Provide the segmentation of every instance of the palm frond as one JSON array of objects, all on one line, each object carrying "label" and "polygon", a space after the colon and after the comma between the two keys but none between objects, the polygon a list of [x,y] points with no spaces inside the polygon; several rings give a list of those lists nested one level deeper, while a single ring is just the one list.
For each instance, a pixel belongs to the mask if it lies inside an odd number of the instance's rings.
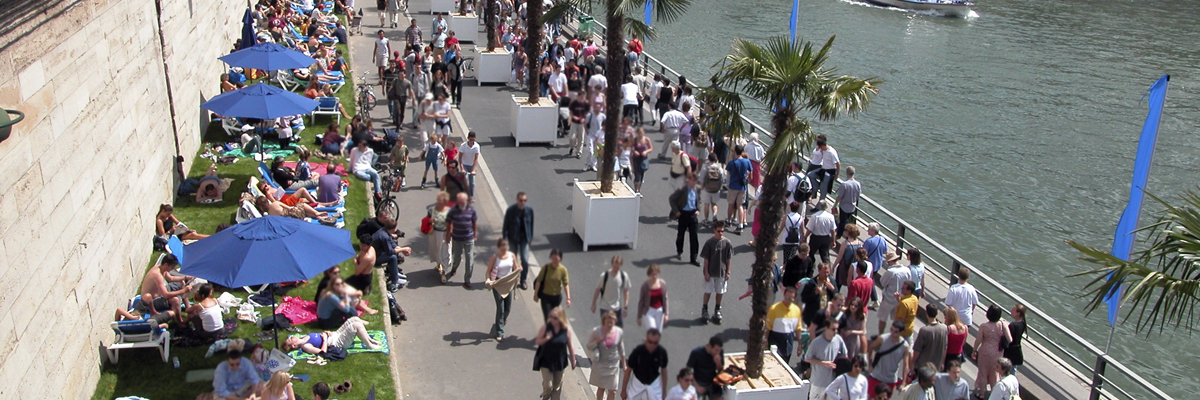
[{"label": "palm frond", "polygon": [[763,166],[767,172],[784,172],[789,171],[791,163],[799,160],[801,155],[809,150],[815,137],[808,119],[794,119],[784,131],[775,133],[775,137],[764,158]]},{"label": "palm frond", "polygon": [[744,107],[741,97],[737,92],[723,89],[718,85],[714,84],[710,86],[700,88],[696,95],[698,100],[711,109],[705,116],[701,126],[707,131],[724,134],[729,134],[735,138],[740,138],[746,131],[745,124],[741,117]]},{"label": "palm frond", "polygon": [[878,84],[882,82],[877,78],[862,79],[850,76],[839,76],[829,80],[826,84],[820,86],[815,94],[809,98],[808,109],[812,110],[821,120],[832,120],[844,115],[854,115],[863,110],[868,106],[874,95],[878,93]]},{"label": "palm frond", "polygon": [[[691,0],[653,0],[653,13],[656,21],[662,23],[668,23],[676,21],[683,15],[691,4]],[[635,10],[627,15],[631,15],[644,8],[645,0],[628,1]]]},{"label": "palm frond", "polygon": [[657,38],[657,31],[650,26],[646,24],[640,19],[627,16],[624,19],[624,25],[626,36],[630,37],[639,38],[643,40],[653,40]]},{"label": "palm frond", "polygon": [[544,10],[540,22],[544,24],[551,23],[560,22],[567,23],[573,14],[573,8],[585,9],[591,0],[558,0],[553,6],[548,9]]},{"label": "palm frond", "polygon": [[1174,206],[1151,194],[1151,198],[1164,207],[1154,224],[1138,229],[1138,233],[1147,233],[1148,249],[1133,254],[1132,261],[1122,260],[1102,250],[1072,241],[1066,242],[1082,254],[1080,260],[1100,265],[1104,267],[1071,275],[1071,277],[1090,276],[1094,277],[1084,286],[1085,292],[1081,297],[1091,297],[1085,306],[1088,314],[1105,305],[1104,299],[1117,285],[1125,285],[1120,301],[1128,309],[1124,321],[1137,314],[1137,329],[1149,332],[1157,329],[1160,333],[1168,325],[1189,330],[1194,328],[1196,306],[1200,301],[1200,197],[1193,190],[1183,194],[1184,206]]}]

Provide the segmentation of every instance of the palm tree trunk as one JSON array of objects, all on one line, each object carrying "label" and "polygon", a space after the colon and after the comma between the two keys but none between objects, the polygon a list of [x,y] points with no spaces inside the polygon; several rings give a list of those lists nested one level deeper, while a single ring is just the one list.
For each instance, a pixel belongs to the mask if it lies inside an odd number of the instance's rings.
[{"label": "palm tree trunk", "polygon": [[527,36],[525,40],[526,62],[528,69],[527,78],[529,83],[528,88],[528,100],[530,104],[538,104],[540,100],[540,57],[542,53],[541,45],[543,32],[541,20],[543,12],[543,3],[540,1],[529,1],[527,5]]},{"label": "palm tree trunk", "polygon": [[[754,238],[755,248],[755,261],[752,267],[751,285],[753,289],[752,296],[752,314],[749,325],[748,347],[746,360],[747,374],[753,378],[760,378],[763,366],[763,352],[769,348],[765,339],[767,333],[766,316],[770,306],[769,299],[773,284],[773,266],[775,262],[775,253],[781,221],[785,213],[787,171],[788,165],[762,165],[763,177],[760,199],[758,206],[761,210],[757,220],[760,226],[758,235]],[[779,114],[789,114],[790,108],[780,107],[784,111],[776,113],[772,121],[776,132],[776,140],[771,146],[784,145],[780,142],[781,132],[787,131],[787,126],[793,117]]]},{"label": "palm tree trunk", "polygon": [[487,52],[492,52],[495,50],[498,41],[496,35],[497,12],[496,7],[497,5],[495,0],[484,0],[487,1],[485,9],[485,23],[487,35]]},{"label": "palm tree trunk", "polygon": [[605,94],[606,110],[606,118],[603,126],[605,137],[600,172],[602,193],[612,192],[614,177],[614,164],[618,147],[617,142],[619,125],[621,121],[622,99],[620,88],[626,74],[624,62],[625,56],[625,49],[623,37],[624,17],[615,11],[615,3],[610,1],[606,9],[607,20],[608,24],[606,32],[607,67],[605,74],[608,84]]}]

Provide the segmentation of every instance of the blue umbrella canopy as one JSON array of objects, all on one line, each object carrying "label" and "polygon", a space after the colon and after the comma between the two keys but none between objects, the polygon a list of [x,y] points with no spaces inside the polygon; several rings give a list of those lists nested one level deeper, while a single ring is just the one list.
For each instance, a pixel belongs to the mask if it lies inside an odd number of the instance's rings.
[{"label": "blue umbrella canopy", "polygon": [[256,38],[254,26],[254,20],[251,9],[247,7],[242,21],[243,23],[242,33],[239,48],[247,48],[254,45],[256,42]]},{"label": "blue umbrella canopy", "polygon": [[221,94],[202,104],[201,107],[222,116],[244,118],[274,119],[280,117],[305,114],[311,113],[318,105],[317,101],[280,88],[262,83]]},{"label": "blue umbrella canopy", "polygon": [[272,216],[266,216],[241,223],[185,247],[181,273],[202,278],[225,287],[236,287],[306,280],[341,262],[354,257],[355,253],[348,230],[312,224],[300,219]]},{"label": "blue umbrella canopy", "polygon": [[260,43],[224,56],[219,59],[232,67],[252,68],[267,71],[301,68],[308,67],[318,61],[296,50],[274,43]]}]

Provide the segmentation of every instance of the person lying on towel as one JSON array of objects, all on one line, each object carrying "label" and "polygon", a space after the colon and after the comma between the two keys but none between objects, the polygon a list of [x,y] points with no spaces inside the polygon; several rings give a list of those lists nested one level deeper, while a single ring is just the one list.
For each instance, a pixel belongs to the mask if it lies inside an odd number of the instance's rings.
[{"label": "person lying on towel", "polygon": [[353,344],[353,340],[357,336],[368,349],[378,349],[383,346],[380,342],[371,338],[365,328],[366,322],[356,317],[350,317],[335,332],[327,331],[298,336],[292,336],[286,339],[282,346],[285,353],[298,349],[310,354],[318,355],[324,353],[331,347],[346,349]]}]

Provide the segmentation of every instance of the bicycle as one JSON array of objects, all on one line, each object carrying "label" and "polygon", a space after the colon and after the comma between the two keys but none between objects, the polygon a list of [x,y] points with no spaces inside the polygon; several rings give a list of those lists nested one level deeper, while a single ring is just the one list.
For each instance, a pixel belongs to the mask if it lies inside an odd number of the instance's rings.
[{"label": "bicycle", "polygon": [[474,65],[475,57],[463,57],[461,61],[461,65],[463,70],[463,80],[473,79],[477,79],[477,73],[476,75]]},{"label": "bicycle", "polygon": [[399,206],[395,199],[392,188],[398,185],[397,177],[391,174],[381,178],[381,183],[384,188],[383,192],[383,196],[376,205],[376,216],[381,217],[385,215],[395,220],[399,217]]},{"label": "bicycle", "polygon": [[358,103],[358,114],[368,118],[371,111],[376,104],[376,98],[372,91],[372,85],[368,83],[365,74],[361,74],[364,75],[360,79],[360,83],[356,85],[356,99]]}]

